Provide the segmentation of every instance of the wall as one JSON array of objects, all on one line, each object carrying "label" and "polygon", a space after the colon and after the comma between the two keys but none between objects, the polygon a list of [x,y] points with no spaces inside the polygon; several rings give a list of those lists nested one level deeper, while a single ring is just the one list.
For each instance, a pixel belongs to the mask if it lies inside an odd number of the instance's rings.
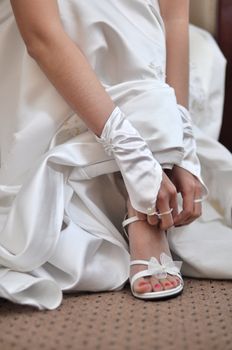
[{"label": "wall", "polygon": [[190,19],[192,23],[209,31],[214,35],[216,35],[217,27],[217,5],[218,1],[216,0],[190,0]]}]

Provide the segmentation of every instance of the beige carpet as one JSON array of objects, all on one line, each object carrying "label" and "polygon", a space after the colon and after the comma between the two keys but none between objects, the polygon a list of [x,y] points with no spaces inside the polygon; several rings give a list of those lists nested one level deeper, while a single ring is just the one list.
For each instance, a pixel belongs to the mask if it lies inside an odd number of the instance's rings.
[{"label": "beige carpet", "polygon": [[182,295],[174,299],[156,302],[136,300],[132,297],[127,287],[122,292],[73,295],[66,295],[61,306],[56,311],[38,311],[31,308],[12,304],[4,300],[0,299],[0,350],[26,350],[30,349],[69,350],[88,350],[92,349],[101,350],[142,350],[147,349],[172,350],[176,349],[181,350],[232,350],[232,282],[226,281],[217,281],[185,279],[185,289]]}]

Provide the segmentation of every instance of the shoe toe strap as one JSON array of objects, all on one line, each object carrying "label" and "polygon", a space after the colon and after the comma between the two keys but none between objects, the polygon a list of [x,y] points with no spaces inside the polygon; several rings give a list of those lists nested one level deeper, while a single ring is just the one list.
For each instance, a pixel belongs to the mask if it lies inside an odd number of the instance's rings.
[{"label": "shoe toe strap", "polygon": [[[138,279],[146,277],[153,276],[159,279],[163,279],[167,277],[168,274],[166,272],[165,277],[162,272],[162,276],[160,273],[156,274],[151,273],[149,270],[143,270],[145,271],[141,271],[135,274],[130,278],[131,288],[133,288],[134,284]],[[172,276],[177,276],[180,280],[181,284],[183,284],[183,280],[181,274],[179,273],[176,274]]]},{"label": "shoe toe strap", "polygon": [[159,279],[163,279],[167,277],[168,274],[179,277],[181,281],[182,284],[183,281],[180,272],[180,268],[175,265],[176,262],[174,263],[171,258],[166,255],[167,254],[161,253],[161,258],[162,262],[161,265],[155,257],[151,257],[150,261],[144,260],[135,260],[131,261],[130,266],[137,265],[144,265],[148,266],[147,270],[144,270],[137,273],[133,276],[132,276],[130,280],[131,282],[132,287],[137,279],[144,277],[153,276],[154,276]]}]

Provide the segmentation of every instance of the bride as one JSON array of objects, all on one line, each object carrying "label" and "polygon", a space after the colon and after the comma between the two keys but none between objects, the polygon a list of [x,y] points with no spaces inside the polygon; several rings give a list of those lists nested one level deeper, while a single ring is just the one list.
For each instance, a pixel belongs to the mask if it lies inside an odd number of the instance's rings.
[{"label": "bride", "polygon": [[[52,309],[60,304],[63,291],[100,291],[121,289],[130,276],[132,295],[142,299],[155,299],[179,294],[184,286],[179,264],[172,261],[170,249],[184,262],[182,271],[185,275],[199,277],[231,278],[229,260],[231,236],[231,218],[227,214],[231,209],[231,197],[227,189],[221,189],[220,180],[226,185],[231,181],[231,157],[222,146],[205,135],[198,129],[194,131],[198,140],[204,178],[211,191],[210,199],[203,203],[208,191],[202,180],[188,107],[188,0],[174,0],[170,6],[169,0],[100,1],[51,0],[47,2],[24,0],[11,0],[11,8],[7,1],[1,2],[2,12],[0,44],[4,52],[0,62],[0,72],[5,85],[1,87],[1,124],[0,217],[1,227],[0,264],[0,295],[14,302]],[[225,216],[227,224],[220,212],[226,202]],[[215,210],[211,198],[219,201]],[[222,193],[226,193],[226,201],[221,200]]]}]

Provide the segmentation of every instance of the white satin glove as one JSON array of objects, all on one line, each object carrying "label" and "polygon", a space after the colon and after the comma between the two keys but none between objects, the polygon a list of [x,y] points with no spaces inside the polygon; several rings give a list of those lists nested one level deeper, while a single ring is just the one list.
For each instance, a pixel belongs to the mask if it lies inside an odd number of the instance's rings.
[{"label": "white satin glove", "polygon": [[197,155],[197,151],[196,142],[193,133],[192,124],[192,120],[189,112],[186,108],[181,105],[178,105],[178,109],[180,113],[182,119],[183,127],[183,140],[184,156],[182,160],[178,165],[183,168],[187,170],[197,177],[201,183],[203,191],[202,196],[202,200],[206,198],[208,194],[208,190],[206,186],[201,178],[201,169],[200,162]]},{"label": "white satin glove", "polygon": [[196,153],[196,144],[193,133],[192,126],[192,122],[191,117],[189,112],[186,108],[181,105],[178,105],[178,109],[180,113],[182,119],[183,127],[183,138],[184,156],[181,163],[185,167],[187,166],[191,172],[193,172],[197,173],[199,177],[200,175],[200,163]]},{"label": "white satin glove", "polygon": [[132,206],[138,211],[146,214],[151,215],[155,212],[156,200],[162,179],[162,169],[158,162],[154,158],[147,144],[138,132],[124,116],[123,112],[117,107],[116,107],[108,119],[105,125],[100,138],[96,136],[97,141],[102,144],[107,154],[109,155],[113,154],[115,160],[121,172]]}]

